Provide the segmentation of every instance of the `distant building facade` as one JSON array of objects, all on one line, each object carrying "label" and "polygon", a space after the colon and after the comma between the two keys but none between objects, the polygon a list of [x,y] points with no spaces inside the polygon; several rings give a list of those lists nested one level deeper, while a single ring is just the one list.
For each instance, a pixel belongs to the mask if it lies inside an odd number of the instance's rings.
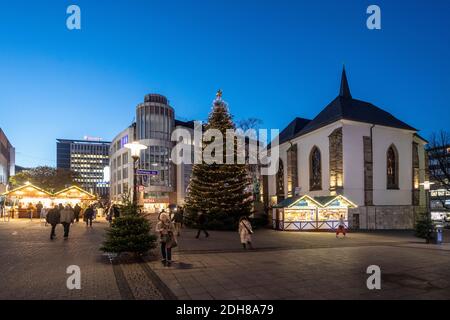
[{"label": "distant building facade", "polygon": [[15,174],[15,148],[14,148],[1,128],[0,129],[0,194],[6,191],[7,186],[9,181],[9,178]]},{"label": "distant building facade", "polygon": [[71,170],[79,174],[78,183],[86,190],[101,197],[108,197],[109,193],[109,182],[105,177],[105,171],[108,171],[109,163],[109,156],[110,142],[95,140],[79,140],[57,139],[57,168]]},{"label": "distant building facade", "polygon": [[183,127],[193,131],[193,122],[184,122],[175,120],[175,110],[170,106],[166,97],[158,94],[150,94],[145,96],[144,102],[137,105],[136,110],[136,122],[117,135],[113,140],[110,148],[111,190],[111,200],[120,202],[126,194],[131,198],[133,194],[133,162],[130,151],[124,147],[125,144],[136,141],[147,146],[146,150],[141,151],[138,168],[154,173],[152,174],[138,176],[137,183],[141,188],[138,197],[140,203],[147,212],[157,212],[168,208],[171,204],[183,205],[191,171],[191,165],[185,165],[175,166],[171,160],[171,153],[175,143],[171,141],[171,134],[175,128]]},{"label": "distant building facade", "polygon": [[[307,196],[319,204],[324,198],[342,195],[356,205],[349,209],[345,218],[349,226],[356,229],[410,229],[414,227],[416,217],[426,209],[425,193],[421,184],[425,179],[427,163],[425,149],[427,142],[418,135],[416,129],[399,120],[389,113],[367,102],[355,99],[351,96],[346,74],[344,69],[342,76],[340,94],[312,120],[296,118],[281,132],[279,150],[280,154],[278,174],[265,178],[264,197],[268,206],[275,207],[289,198]],[[281,229],[301,231],[302,227],[319,228],[330,219],[339,220],[339,216],[333,216],[334,211],[319,206],[319,215],[312,218],[302,212],[302,208],[293,201],[285,201],[284,212],[295,211],[301,214],[281,216],[279,210],[273,210],[273,219]],[[307,200],[302,203],[307,210]]]},{"label": "distant building facade", "polygon": [[[447,189],[450,166],[450,145],[446,145],[438,148],[428,149],[429,169],[430,175],[429,180],[432,182],[430,194],[430,199],[431,215],[433,220],[443,220],[450,223],[450,190]],[[447,173],[443,171],[447,169]]]}]

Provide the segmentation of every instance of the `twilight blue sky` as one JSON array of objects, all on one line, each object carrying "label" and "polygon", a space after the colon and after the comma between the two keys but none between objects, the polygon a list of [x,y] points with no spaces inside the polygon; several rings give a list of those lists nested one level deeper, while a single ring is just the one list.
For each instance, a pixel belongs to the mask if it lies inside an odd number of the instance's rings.
[{"label": "twilight blue sky", "polygon": [[[450,0],[385,1],[277,0],[109,0],[66,0],[12,1],[0,0],[0,125],[17,149],[17,164],[27,166],[43,164],[55,165],[55,138],[81,138],[88,135],[111,139],[133,120],[135,107],[147,93],[160,93],[167,96],[180,119],[205,119],[217,89],[223,88],[224,97],[236,119],[255,117],[262,119],[264,127],[281,129],[296,116],[312,118],[338,94],[341,65],[345,63],[353,96],[373,103],[422,131],[423,136],[428,137],[431,131],[448,128],[450,101]],[[82,31],[69,31],[66,27],[66,8],[71,4],[80,5],[82,12]],[[371,4],[380,5],[382,12],[382,31],[371,31],[366,28],[366,8]]]}]

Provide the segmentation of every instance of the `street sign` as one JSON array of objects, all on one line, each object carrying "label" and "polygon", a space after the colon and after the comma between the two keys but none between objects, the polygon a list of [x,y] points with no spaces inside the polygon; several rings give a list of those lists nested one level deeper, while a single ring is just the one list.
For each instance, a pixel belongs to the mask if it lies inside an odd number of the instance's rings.
[{"label": "street sign", "polygon": [[138,169],[137,171],[137,175],[158,175],[158,171],[152,170],[148,170]]}]

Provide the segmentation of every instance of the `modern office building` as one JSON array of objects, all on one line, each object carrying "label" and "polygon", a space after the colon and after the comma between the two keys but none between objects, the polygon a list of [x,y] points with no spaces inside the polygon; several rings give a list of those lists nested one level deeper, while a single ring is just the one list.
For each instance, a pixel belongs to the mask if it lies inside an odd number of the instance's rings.
[{"label": "modern office building", "polygon": [[7,185],[8,185],[9,177],[15,175],[15,150],[14,148],[1,128],[0,129],[0,194],[6,191]]},{"label": "modern office building", "polygon": [[175,128],[183,127],[193,131],[194,126],[193,122],[175,121],[175,114],[166,97],[156,94],[150,94],[145,96],[144,102],[137,105],[136,110],[136,122],[124,130],[113,139],[110,150],[111,186],[111,200],[120,202],[125,194],[132,197],[133,190],[133,165],[130,151],[123,146],[127,143],[136,141],[147,146],[146,150],[141,151],[138,168],[153,173],[146,175],[139,175],[137,183],[141,188],[138,197],[140,203],[147,212],[157,212],[168,207],[172,204],[183,205],[192,165],[185,165],[175,166],[171,160],[171,154],[174,144],[171,140],[171,134]]},{"label": "modern office building", "polygon": [[109,163],[109,156],[110,142],[102,141],[101,139],[89,138],[88,137],[84,140],[57,139],[57,168],[71,170],[79,174],[77,181],[81,186],[84,189],[103,198],[107,198],[109,194],[109,182],[107,177],[105,177],[105,172],[108,171]]}]

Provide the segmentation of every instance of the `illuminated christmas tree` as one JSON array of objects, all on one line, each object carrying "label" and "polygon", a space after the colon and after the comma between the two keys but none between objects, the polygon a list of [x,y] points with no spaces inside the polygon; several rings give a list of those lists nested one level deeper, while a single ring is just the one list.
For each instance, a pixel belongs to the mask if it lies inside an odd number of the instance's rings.
[{"label": "illuminated christmas tree", "polygon": [[[236,222],[239,217],[245,215],[250,215],[252,204],[251,182],[248,172],[248,166],[245,164],[237,164],[235,160],[233,164],[226,164],[226,129],[236,129],[227,105],[222,99],[222,92],[219,91],[216,98],[213,103],[213,108],[209,115],[208,122],[205,127],[205,131],[212,129],[217,129],[222,133],[223,139],[223,164],[214,163],[208,165],[203,157],[203,163],[194,165],[191,180],[189,186],[189,193],[186,202],[186,208],[194,222],[197,217],[197,213],[200,211],[207,214],[208,227],[212,229],[230,229],[235,228]],[[214,142],[203,142],[203,151],[207,146]],[[236,161],[237,148],[234,147],[232,152]]]}]

